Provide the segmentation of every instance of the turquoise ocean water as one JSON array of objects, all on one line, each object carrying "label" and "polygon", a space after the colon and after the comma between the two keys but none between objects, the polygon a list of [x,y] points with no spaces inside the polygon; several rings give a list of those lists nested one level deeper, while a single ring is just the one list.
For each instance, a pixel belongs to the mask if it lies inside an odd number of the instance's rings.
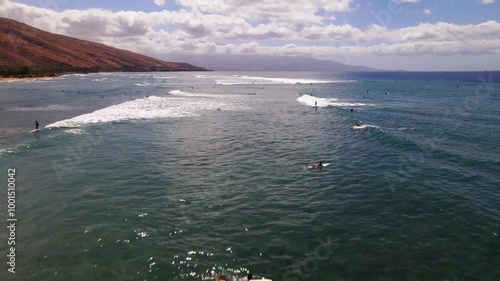
[{"label": "turquoise ocean water", "polygon": [[[275,280],[444,280],[500,280],[500,72],[458,73],[375,73],[338,76],[326,73],[255,73],[202,72],[196,73],[109,73],[63,76],[50,81],[0,83],[0,216],[4,221],[0,236],[1,258],[4,268],[0,273],[0,280],[117,280],[212,280],[215,273],[242,276],[249,272]],[[9,168],[16,168],[16,274],[7,272],[7,172]],[[306,165],[320,161],[332,164],[322,169],[308,170]],[[31,134],[36,119],[43,130]],[[354,122],[360,122],[365,126],[353,128]]]}]

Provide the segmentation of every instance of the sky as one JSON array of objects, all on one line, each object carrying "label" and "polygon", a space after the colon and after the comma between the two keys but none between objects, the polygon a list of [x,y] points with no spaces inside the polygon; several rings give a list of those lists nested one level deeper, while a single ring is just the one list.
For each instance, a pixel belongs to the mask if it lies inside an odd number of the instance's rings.
[{"label": "sky", "polygon": [[351,65],[360,65],[382,69],[423,71],[500,70],[500,0],[381,0],[377,1],[357,0],[148,0],[0,0],[0,17],[14,19],[47,31],[96,42],[160,58],[165,55],[188,54],[203,56],[218,54],[246,54],[270,56],[302,56],[325,60],[332,60]]}]

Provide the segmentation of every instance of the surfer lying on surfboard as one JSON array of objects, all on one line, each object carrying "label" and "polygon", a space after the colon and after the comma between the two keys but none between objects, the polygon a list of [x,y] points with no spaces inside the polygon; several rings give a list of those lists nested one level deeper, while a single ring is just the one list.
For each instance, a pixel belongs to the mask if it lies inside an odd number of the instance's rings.
[{"label": "surfer lying on surfboard", "polygon": [[311,164],[310,163],[309,168],[318,168],[323,167],[322,161],[318,162],[320,163]]},{"label": "surfer lying on surfboard", "polygon": [[320,161],[319,163],[310,164],[308,167],[308,169],[312,169],[317,168],[321,169],[321,168],[329,166],[332,163],[324,163]]}]

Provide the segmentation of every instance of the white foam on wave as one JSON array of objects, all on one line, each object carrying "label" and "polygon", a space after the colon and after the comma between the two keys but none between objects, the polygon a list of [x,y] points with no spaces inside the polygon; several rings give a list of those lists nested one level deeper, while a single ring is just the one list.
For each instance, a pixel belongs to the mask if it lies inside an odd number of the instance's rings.
[{"label": "white foam on wave", "polygon": [[294,84],[304,84],[325,83],[335,83],[346,82],[348,81],[340,80],[319,80],[313,79],[291,78],[275,78],[263,77],[243,76],[238,77],[246,80],[250,80],[255,83],[261,82],[265,83],[265,82],[269,83]]},{"label": "white foam on wave", "polygon": [[216,80],[216,84],[221,85],[244,85],[255,84],[259,85],[266,84],[305,84],[328,83],[337,83],[345,81],[323,80],[302,79],[284,78],[278,78],[256,77],[243,76],[235,78],[236,77],[226,78]]},{"label": "white foam on wave", "polygon": [[228,80],[219,80],[215,82],[217,83],[215,84],[225,86],[237,85],[248,84],[252,84],[250,83],[233,82],[228,82]]},{"label": "white foam on wave", "polygon": [[215,94],[197,93],[192,93],[179,90],[173,90],[168,93],[175,96],[188,97],[197,97],[214,98],[218,98],[230,96],[231,95],[221,95]]},{"label": "white foam on wave", "polygon": [[295,78],[266,77],[250,76],[242,76],[238,75],[226,76],[199,75],[198,75],[192,75],[195,77],[201,79],[210,79],[215,80],[215,83],[219,85],[237,85],[260,84],[306,84],[329,83],[337,83],[352,82],[347,80],[319,80],[315,79]]},{"label": "white foam on wave", "polygon": [[69,134],[77,135],[81,135],[86,134],[86,131],[81,129],[71,129],[64,131]]},{"label": "white foam on wave", "polygon": [[0,156],[13,153],[17,153],[19,151],[16,149],[0,149]]},{"label": "white foam on wave", "polygon": [[17,145],[15,147],[7,148],[0,149],[0,157],[4,156],[5,155],[18,153],[22,150],[24,149],[28,149],[30,148],[30,144],[21,144]]},{"label": "white foam on wave", "polygon": [[373,128],[379,128],[378,126],[374,125],[367,124],[363,124],[359,126],[356,125],[351,128],[355,129],[359,129],[358,130],[360,129]]},{"label": "white foam on wave", "polygon": [[324,98],[314,97],[310,95],[305,94],[296,99],[298,101],[305,104],[309,106],[313,106],[317,105],[319,107],[324,107],[331,106],[333,102],[337,101],[337,99],[333,98],[328,99]]},{"label": "white foam on wave", "polygon": [[75,128],[87,126],[95,124],[101,124],[126,121],[131,120],[170,118],[197,116],[204,111],[214,111],[219,108],[226,110],[246,110],[245,106],[232,103],[228,104],[222,99],[216,99],[180,97],[163,97],[151,96],[148,98],[143,98],[125,102],[95,111],[91,113],[81,115],[70,119],[62,120],[46,126],[46,128]]},{"label": "white foam on wave", "polygon": [[351,107],[366,106],[370,106],[370,104],[360,103],[336,102],[338,101],[338,99],[332,98],[324,98],[316,97],[309,95],[305,94],[296,99],[298,100],[297,101],[305,104],[309,106],[315,106],[315,102],[317,102],[317,106],[320,107],[336,106],[343,107]]},{"label": "white foam on wave", "polygon": [[152,77],[155,79],[172,79],[175,77],[169,76],[156,76],[156,75]]},{"label": "white foam on wave", "polygon": [[219,76],[205,75],[193,75],[193,77],[201,79],[211,79],[216,78]]},{"label": "white foam on wave", "polygon": [[103,77],[105,78],[97,78],[90,80],[93,82],[105,82],[112,81],[116,81],[115,79],[109,78]]},{"label": "white foam on wave", "polygon": [[90,75],[88,74],[63,74],[65,75],[61,75],[54,78],[59,79],[63,79],[69,77],[86,77]]}]

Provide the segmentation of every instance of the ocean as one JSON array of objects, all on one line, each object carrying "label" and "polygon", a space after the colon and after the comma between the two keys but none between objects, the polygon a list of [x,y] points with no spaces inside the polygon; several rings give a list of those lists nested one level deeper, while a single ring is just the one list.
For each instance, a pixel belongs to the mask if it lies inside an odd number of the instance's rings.
[{"label": "ocean", "polygon": [[[276,281],[323,280],[437,281],[500,280],[500,72],[388,72],[339,75],[319,72],[158,72],[154,73],[106,73],[60,76],[53,80],[0,83],[0,217],[5,218],[0,233],[0,249],[4,266],[0,274],[0,280],[122,281],[131,280],[213,280],[215,274],[240,277],[249,273]],[[308,169],[309,163],[331,163],[322,169]],[[14,265],[12,259],[11,240],[15,240]],[[35,119],[42,130],[33,133]],[[10,228],[10,219],[15,218],[15,229]]]}]

